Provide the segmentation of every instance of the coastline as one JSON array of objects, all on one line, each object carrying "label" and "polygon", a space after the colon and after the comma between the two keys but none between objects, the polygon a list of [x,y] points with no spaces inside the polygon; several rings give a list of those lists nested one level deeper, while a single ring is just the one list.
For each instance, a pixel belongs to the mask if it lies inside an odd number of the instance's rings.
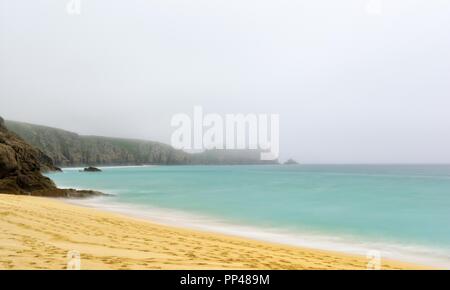
[{"label": "coastline", "polygon": [[[261,215],[262,219],[255,219],[248,215],[237,213],[221,214],[221,210],[215,211],[208,211],[215,204],[210,204],[203,208],[195,206],[190,208],[176,203],[158,202],[150,202],[140,196],[141,192],[149,193],[147,188],[166,193],[166,187],[158,187],[161,178],[156,185],[150,183],[143,187],[141,183],[142,178],[135,180],[128,186],[115,183],[113,178],[110,183],[108,177],[100,183],[91,182],[84,178],[79,179],[80,175],[65,177],[59,173],[49,177],[56,179],[59,187],[81,188],[93,188],[100,191],[111,193],[109,197],[100,197],[85,199],[63,199],[65,202],[132,217],[146,220],[152,223],[234,236],[254,240],[303,248],[316,249],[364,257],[370,252],[376,251],[384,259],[443,269],[450,269],[449,251],[446,247],[431,241],[405,238],[402,227],[391,228],[391,232],[376,231],[369,235],[365,235],[366,228],[359,228],[360,232],[356,231],[347,231],[343,225],[350,220],[334,221],[335,227],[322,228],[318,227],[308,228],[309,215],[297,218],[296,223],[285,223],[282,219],[272,224],[271,215]],[[413,218],[408,223],[424,230],[427,218]],[[198,195],[199,190],[186,191],[182,190],[177,192],[178,196],[189,196],[197,198],[203,198]],[[439,232],[439,228],[445,228],[446,224],[433,223],[432,227]],[[421,209],[422,214],[431,214],[430,207],[422,213],[421,204],[416,204],[416,209]],[[406,173],[400,170],[401,175],[415,176],[409,168]],[[328,217],[329,212],[323,211],[316,218]],[[377,216],[380,211],[372,211],[369,205],[372,216]],[[105,170],[104,175],[109,175],[115,170]],[[384,176],[398,178],[396,174],[388,174]],[[65,172],[77,171],[72,168],[68,168]],[[398,211],[387,213],[396,216]],[[184,173],[191,174],[191,167]],[[381,201],[377,207],[385,207]],[[369,220],[368,226],[370,231],[372,225]],[[319,187],[326,185],[320,182]],[[131,166],[121,166],[126,169]],[[330,200],[324,200],[325,205]],[[160,173],[157,166],[155,170]],[[302,209],[308,211],[309,207]],[[324,173],[329,173],[328,168]],[[402,225],[401,215],[399,220]],[[228,193],[233,195],[235,191]],[[166,183],[171,181],[167,178]],[[425,187],[424,192],[429,190]],[[332,169],[331,174],[336,170]]]},{"label": "coastline", "polygon": [[[368,261],[366,257],[335,252],[297,247],[222,234],[158,224],[142,219],[71,204],[55,199],[0,194],[0,221],[2,232],[0,239],[0,269],[65,269],[67,265],[67,252],[74,250],[81,254],[81,269],[366,269]],[[425,269],[429,267],[382,259],[381,269]]]},{"label": "coastline", "polygon": [[99,197],[81,199],[69,199],[65,198],[59,199],[66,203],[138,219],[164,226],[187,229],[215,234],[223,235],[281,245],[299,248],[325,251],[353,256],[364,257],[369,253],[375,251],[384,259],[409,264],[442,269],[448,269],[449,265],[441,252],[436,252],[431,249],[418,246],[408,247],[392,243],[382,242],[369,242],[353,236],[333,235],[327,235],[309,232],[297,232],[284,229],[234,223],[221,219],[196,213],[190,213],[173,209],[149,206],[140,206],[135,204],[112,201],[107,197]]}]

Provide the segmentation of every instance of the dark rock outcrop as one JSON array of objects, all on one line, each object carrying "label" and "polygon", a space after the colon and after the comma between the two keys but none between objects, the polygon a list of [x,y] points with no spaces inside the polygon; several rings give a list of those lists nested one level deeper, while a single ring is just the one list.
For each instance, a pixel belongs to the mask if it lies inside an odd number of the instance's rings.
[{"label": "dark rock outcrop", "polygon": [[46,170],[59,170],[53,164],[50,158],[42,152],[28,144],[16,135],[8,131],[4,124],[4,120],[0,117],[0,193],[31,195],[40,196],[63,197],[83,197],[100,194],[101,193],[90,191],[79,191],[71,189],[58,189],[55,185],[49,178],[42,175],[41,171]]},{"label": "dark rock outcrop", "polygon": [[62,189],[56,188],[56,189],[43,192],[41,192],[31,193],[30,195],[44,196],[49,197],[55,197],[74,198],[84,198],[97,196],[101,196],[106,195],[103,193],[98,191],[88,190],[65,189]]},{"label": "dark rock outcrop", "polygon": [[[4,125],[3,119],[0,119],[0,191],[8,193],[29,193],[35,191],[47,190],[56,188],[51,180],[41,174],[41,166],[42,152],[39,151],[26,143],[14,134],[10,133]],[[52,164],[44,163],[47,168],[51,169],[53,165]]]},{"label": "dark rock outcrop", "polygon": [[98,168],[92,166],[88,166],[90,167],[84,168],[83,172],[100,172],[103,171]]},{"label": "dark rock outcrop", "polygon": [[299,163],[293,159],[290,159],[285,162],[284,161],[284,165],[298,165]]}]

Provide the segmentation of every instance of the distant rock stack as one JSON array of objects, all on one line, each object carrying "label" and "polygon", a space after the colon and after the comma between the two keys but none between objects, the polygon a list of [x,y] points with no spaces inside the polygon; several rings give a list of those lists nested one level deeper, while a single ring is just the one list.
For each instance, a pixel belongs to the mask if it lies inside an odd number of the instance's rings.
[{"label": "distant rock stack", "polygon": [[39,150],[33,147],[14,134],[8,131],[4,123],[4,119],[0,117],[0,193],[18,194],[27,195],[68,197],[75,196],[80,197],[99,193],[91,191],[82,191],[59,189],[54,184],[49,178],[42,175],[41,170],[55,170],[59,169],[52,165],[51,159],[46,159],[45,155]]},{"label": "distant rock stack", "polygon": [[85,172],[101,172],[102,170],[98,168],[92,166],[88,166],[90,167],[84,168],[85,169],[81,171]]},{"label": "distant rock stack", "polygon": [[283,164],[286,165],[298,165],[299,163],[293,159],[292,158],[288,160]]}]

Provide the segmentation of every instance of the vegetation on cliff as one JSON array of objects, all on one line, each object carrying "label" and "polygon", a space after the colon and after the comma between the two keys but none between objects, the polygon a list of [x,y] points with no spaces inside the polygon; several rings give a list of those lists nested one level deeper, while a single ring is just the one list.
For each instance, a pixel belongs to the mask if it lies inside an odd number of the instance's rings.
[{"label": "vegetation on cliff", "polygon": [[64,130],[43,126],[11,121],[6,121],[6,126],[25,140],[43,151],[59,166],[111,165],[161,164],[186,164],[189,158],[188,154],[174,149],[167,145],[155,142],[127,139],[92,136],[84,136]]},{"label": "vegetation on cliff", "polygon": [[81,166],[92,165],[96,166],[109,165],[137,165],[150,164],[173,165],[196,164],[255,164],[268,163],[260,161],[259,151],[253,150],[212,150],[201,153],[191,154],[185,152],[181,150],[176,150],[169,145],[157,142],[132,139],[115,138],[95,136],[85,136],[59,129],[44,126],[12,121],[6,121],[6,126],[29,143],[41,150],[52,159],[57,166]]}]

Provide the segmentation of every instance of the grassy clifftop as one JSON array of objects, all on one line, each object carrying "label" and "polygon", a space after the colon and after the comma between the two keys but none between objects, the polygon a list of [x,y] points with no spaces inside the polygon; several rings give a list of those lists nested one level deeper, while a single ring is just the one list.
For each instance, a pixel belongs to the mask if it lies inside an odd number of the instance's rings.
[{"label": "grassy clifftop", "polygon": [[9,130],[14,132],[30,144],[38,148],[51,158],[56,166],[115,165],[129,165],[152,164],[174,165],[179,164],[260,164],[259,153],[255,151],[235,150],[230,151],[226,150],[213,150],[197,154],[190,154],[180,150],[176,150],[169,145],[157,142],[131,139],[114,138],[95,136],[85,136],[59,129],[44,126],[12,121],[6,121],[5,123]]},{"label": "grassy clifftop", "polygon": [[38,148],[51,157],[56,165],[61,166],[107,165],[158,164],[186,164],[190,163],[190,158],[189,154],[179,150],[174,149],[168,145],[156,142],[128,139],[114,138],[94,136],[84,136],[71,132],[59,129],[44,126],[12,121],[6,121],[6,126],[29,143]]}]

